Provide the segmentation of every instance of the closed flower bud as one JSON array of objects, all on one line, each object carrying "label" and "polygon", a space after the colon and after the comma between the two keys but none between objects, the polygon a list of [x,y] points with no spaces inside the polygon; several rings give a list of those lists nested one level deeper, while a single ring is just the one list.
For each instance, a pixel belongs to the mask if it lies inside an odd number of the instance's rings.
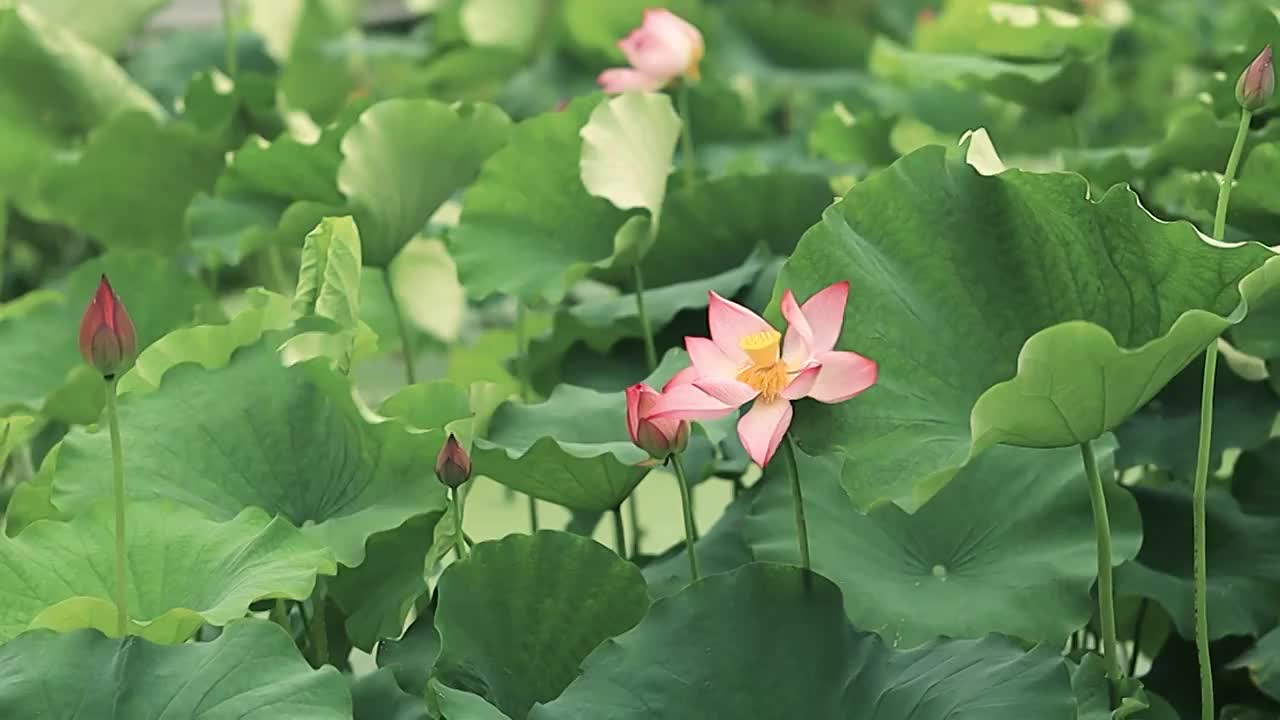
[{"label": "closed flower bud", "polygon": [[661,395],[649,386],[640,383],[626,389],[627,426],[632,442],[655,459],[664,460],[672,454],[683,450],[687,444],[690,430],[688,421],[671,418],[655,418],[651,416],[654,405]]},{"label": "closed flower bud", "polygon": [[1272,54],[1272,48],[1269,44],[1241,74],[1236,87],[1236,98],[1242,108],[1250,112],[1258,111],[1269,101],[1275,91],[1275,79]]},{"label": "closed flower bud", "polygon": [[471,475],[471,460],[466,451],[457,440],[452,432],[438,454],[435,467],[435,471],[438,478],[442,483],[451,489],[456,489],[468,480]]},{"label": "closed flower bud", "polygon": [[136,335],[133,323],[123,304],[113,290],[107,278],[103,274],[96,292],[83,316],[79,334],[79,349],[85,361],[109,380],[122,371],[134,360],[137,350]]}]

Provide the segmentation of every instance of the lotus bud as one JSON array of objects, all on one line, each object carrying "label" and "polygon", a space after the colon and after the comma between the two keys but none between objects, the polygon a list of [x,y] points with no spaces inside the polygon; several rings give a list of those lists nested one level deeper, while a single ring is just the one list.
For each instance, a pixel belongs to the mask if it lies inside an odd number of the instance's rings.
[{"label": "lotus bud", "polygon": [[629,387],[626,391],[627,424],[630,437],[635,445],[648,453],[653,459],[664,460],[672,454],[682,451],[688,443],[690,428],[688,421],[671,418],[654,418],[650,416],[654,405],[661,396],[658,392],[642,383]]},{"label": "lotus bud", "polygon": [[1275,79],[1271,46],[1267,45],[1239,77],[1236,88],[1236,99],[1244,110],[1251,112],[1261,109],[1271,98],[1275,89]]},{"label": "lotus bud", "polygon": [[135,327],[125,307],[113,290],[107,277],[103,275],[93,298],[83,316],[79,334],[79,349],[85,361],[108,379],[112,379],[129,365],[135,358],[137,349]]},{"label": "lotus bud", "polygon": [[471,460],[467,452],[457,440],[452,432],[438,454],[435,467],[435,471],[438,478],[442,483],[451,489],[456,489],[468,480],[471,476]]}]

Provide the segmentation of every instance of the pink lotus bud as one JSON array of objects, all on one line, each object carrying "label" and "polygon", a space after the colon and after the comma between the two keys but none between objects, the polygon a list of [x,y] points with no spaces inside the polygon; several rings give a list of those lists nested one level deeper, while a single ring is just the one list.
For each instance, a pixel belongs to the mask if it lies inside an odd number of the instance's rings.
[{"label": "pink lotus bud", "polygon": [[84,313],[79,334],[79,349],[86,362],[109,380],[131,363],[136,355],[136,335],[133,323],[123,304],[113,290],[107,277],[103,275],[93,298]]},{"label": "pink lotus bud", "polygon": [[695,81],[700,78],[700,63],[705,50],[702,35],[692,24],[663,8],[650,8],[645,11],[642,25],[618,43],[631,68],[616,68],[607,70],[598,77],[598,82],[606,92],[615,93],[630,90],[658,90],[679,76]]},{"label": "pink lotus bud", "polygon": [[1250,112],[1261,109],[1271,98],[1275,89],[1275,79],[1271,46],[1267,45],[1244,71],[1237,82],[1236,97],[1242,108]]},{"label": "pink lotus bud", "polygon": [[656,402],[662,395],[642,382],[626,389],[627,426],[630,437],[634,444],[649,453],[653,459],[664,460],[673,453],[682,451],[687,444],[690,430],[688,421],[672,418],[655,418],[651,417]]},{"label": "pink lotus bud", "polygon": [[441,482],[451,489],[456,489],[468,480],[471,475],[471,460],[466,451],[457,440],[452,432],[438,454],[435,467],[436,475]]}]

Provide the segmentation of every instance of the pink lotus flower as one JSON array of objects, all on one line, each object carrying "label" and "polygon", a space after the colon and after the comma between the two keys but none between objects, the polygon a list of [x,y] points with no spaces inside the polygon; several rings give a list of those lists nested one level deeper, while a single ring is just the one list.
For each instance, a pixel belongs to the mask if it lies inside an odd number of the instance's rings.
[{"label": "pink lotus flower", "polygon": [[673,453],[682,451],[687,443],[690,429],[687,421],[676,418],[656,418],[652,415],[654,407],[661,396],[657,391],[642,382],[626,388],[626,414],[628,430],[631,440],[636,446],[649,453],[653,459],[664,460]]},{"label": "pink lotus flower", "polygon": [[630,63],[630,68],[612,68],[601,73],[596,82],[608,93],[619,93],[631,90],[648,91],[658,90],[680,76],[695,80],[700,77],[699,64],[704,52],[702,35],[694,26],[666,9],[650,8],[645,11],[642,25],[617,44]]},{"label": "pink lotus flower", "polygon": [[738,435],[752,460],[763,467],[771,460],[792,420],[792,401],[806,396],[827,404],[846,401],[874,385],[877,379],[877,363],[856,353],[833,350],[841,330],[849,289],[848,282],[839,282],[819,291],[800,306],[790,290],[784,293],[781,308],[788,325],[785,337],[751,310],[710,292],[709,321],[711,338],[689,337],[685,341],[693,365],[675,376],[653,408],[652,417],[703,420],[719,418],[750,401],[755,402],[738,423]]},{"label": "pink lotus flower", "polygon": [[104,274],[93,298],[83,314],[79,334],[79,349],[85,361],[108,379],[113,377],[133,361],[137,351],[135,328],[130,316]]},{"label": "pink lotus flower", "polygon": [[450,489],[456,489],[467,481],[471,475],[471,460],[467,452],[458,441],[453,433],[450,433],[446,441],[438,453],[435,466],[435,471],[438,479]]}]

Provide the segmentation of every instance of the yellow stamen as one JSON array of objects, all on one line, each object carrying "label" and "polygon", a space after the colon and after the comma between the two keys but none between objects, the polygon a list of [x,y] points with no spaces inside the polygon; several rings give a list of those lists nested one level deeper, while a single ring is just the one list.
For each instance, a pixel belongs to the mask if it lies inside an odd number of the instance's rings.
[{"label": "yellow stamen", "polygon": [[780,361],[781,334],[774,330],[766,330],[742,338],[739,344],[750,360],[750,364],[737,374],[736,379],[756,389],[766,401],[773,401],[791,380],[784,362]]}]

